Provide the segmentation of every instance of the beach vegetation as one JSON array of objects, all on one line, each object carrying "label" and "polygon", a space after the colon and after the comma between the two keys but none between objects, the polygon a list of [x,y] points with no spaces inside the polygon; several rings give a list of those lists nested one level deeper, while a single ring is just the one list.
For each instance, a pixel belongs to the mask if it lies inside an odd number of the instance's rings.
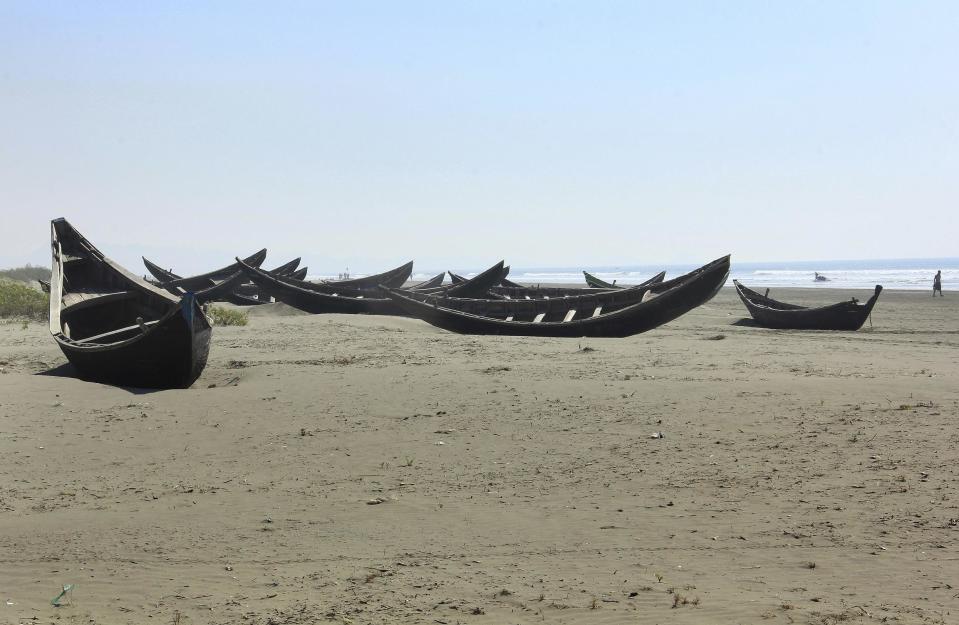
[{"label": "beach vegetation", "polygon": [[213,306],[208,309],[207,313],[213,326],[246,326],[248,323],[248,314],[244,311],[236,310]]},{"label": "beach vegetation", "polygon": [[49,282],[51,275],[51,271],[48,267],[34,266],[28,263],[24,266],[0,270],[0,278],[6,278],[12,280],[24,282],[35,282],[42,279]]},{"label": "beach vegetation", "polygon": [[700,604],[700,599],[697,597],[691,599],[686,596],[677,593],[673,595],[673,601],[672,608],[677,608],[683,606],[691,605],[696,606]]},{"label": "beach vegetation", "polygon": [[14,318],[41,321],[48,318],[49,310],[49,299],[46,294],[23,283],[4,279],[0,279],[0,318]]}]

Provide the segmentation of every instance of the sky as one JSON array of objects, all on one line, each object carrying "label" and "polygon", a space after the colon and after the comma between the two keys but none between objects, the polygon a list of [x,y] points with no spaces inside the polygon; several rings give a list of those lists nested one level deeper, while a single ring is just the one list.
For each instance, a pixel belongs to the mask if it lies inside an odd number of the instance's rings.
[{"label": "sky", "polygon": [[731,252],[735,261],[956,257],[959,219],[959,2],[559,2],[364,2],[61,2],[0,0],[0,266],[49,263],[49,219],[65,216],[106,254],[140,273],[142,254],[183,274],[200,272],[268,246],[268,268],[300,255],[315,270],[377,271],[413,259],[419,268],[479,269],[503,258],[515,266],[539,267],[704,262]]}]

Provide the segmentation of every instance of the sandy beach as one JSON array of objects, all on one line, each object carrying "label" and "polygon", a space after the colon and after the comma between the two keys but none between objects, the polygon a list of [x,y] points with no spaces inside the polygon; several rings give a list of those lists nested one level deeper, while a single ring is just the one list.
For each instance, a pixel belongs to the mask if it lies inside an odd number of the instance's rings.
[{"label": "sandy beach", "polygon": [[[626,339],[557,339],[460,336],[406,318],[301,314],[277,304],[252,309],[248,327],[215,328],[209,364],[199,381],[188,390],[144,392],[87,383],[72,377],[45,324],[0,323],[0,623],[723,623],[959,623],[959,430],[959,298],[886,290],[863,330],[853,333],[774,331],[739,323],[748,314],[730,287],[712,301],[660,329]],[[811,304],[868,296],[868,291],[780,289],[775,298]],[[50,604],[64,584],[75,584],[60,608]]]}]

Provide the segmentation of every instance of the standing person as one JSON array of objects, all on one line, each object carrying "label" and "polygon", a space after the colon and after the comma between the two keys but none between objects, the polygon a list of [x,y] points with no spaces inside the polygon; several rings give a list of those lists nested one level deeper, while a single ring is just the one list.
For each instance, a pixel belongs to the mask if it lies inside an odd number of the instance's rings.
[{"label": "standing person", "polygon": [[942,292],[941,281],[941,270],[938,270],[934,278],[933,285],[933,297],[935,297],[937,290],[941,298],[943,296]]}]

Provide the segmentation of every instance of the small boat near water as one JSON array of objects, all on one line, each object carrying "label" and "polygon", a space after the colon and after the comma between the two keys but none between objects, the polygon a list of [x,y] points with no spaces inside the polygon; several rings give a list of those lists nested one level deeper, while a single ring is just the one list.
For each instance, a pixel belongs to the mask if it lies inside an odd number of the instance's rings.
[{"label": "small boat near water", "polygon": [[623,288],[623,287],[615,284],[615,281],[611,283],[603,280],[588,272],[583,271],[585,281],[588,286],[592,288],[612,289]]},{"label": "small boat near water", "polygon": [[212,330],[193,293],[177,297],[139,278],[105,256],[63,218],[51,222],[52,273],[50,283],[49,327],[54,340],[82,378],[92,381],[125,386],[149,388],[180,388],[190,386],[202,372],[207,361]]},{"label": "small boat near water", "polygon": [[768,297],[768,288],[765,294],[761,294],[748,288],[734,279],[734,284],[739,296],[756,323],[764,327],[780,329],[829,330],[841,330],[854,331],[860,329],[870,314],[882,290],[882,285],[876,285],[873,295],[863,304],[854,298],[848,301],[826,306],[813,308],[778,301]]}]

